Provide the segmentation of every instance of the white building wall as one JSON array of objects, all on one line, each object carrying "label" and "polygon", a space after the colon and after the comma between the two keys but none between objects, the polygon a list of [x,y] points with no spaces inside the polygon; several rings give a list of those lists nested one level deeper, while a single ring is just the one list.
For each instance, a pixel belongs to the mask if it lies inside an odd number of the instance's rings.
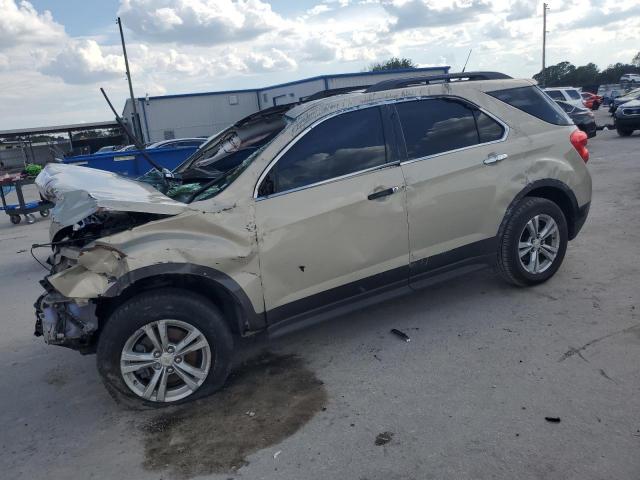
[{"label": "white building wall", "polygon": [[395,78],[405,78],[428,75],[438,75],[447,73],[444,67],[443,69],[424,72],[418,71],[414,71],[390,73],[383,73],[364,75],[342,76],[329,77],[327,80],[328,85],[328,89],[332,89],[359,86],[369,86],[379,82]]},{"label": "white building wall", "polygon": [[152,142],[163,140],[167,137],[174,138],[204,136],[210,136],[238,120],[258,110],[257,96],[255,91],[249,92],[227,92],[216,94],[151,98],[139,108],[144,135]]},{"label": "white building wall", "polygon": [[[282,104],[294,103],[305,97],[323,90],[357,86],[367,86],[393,78],[403,78],[424,75],[437,75],[447,73],[448,66],[436,69],[408,71],[327,76],[260,89],[240,91],[218,92],[157,97],[152,97],[147,100],[137,100],[137,107],[145,141],[152,142],[163,140],[167,137],[178,138],[184,137],[209,136],[227,127],[238,120],[259,110]],[[131,102],[127,100],[122,117],[131,125]]]},{"label": "white building wall", "polygon": [[260,100],[260,108],[263,109],[271,107],[275,105],[279,105],[297,102],[301,98],[305,97],[320,91],[325,90],[325,80],[321,78],[319,79],[298,82],[281,86],[270,87],[259,90]]}]

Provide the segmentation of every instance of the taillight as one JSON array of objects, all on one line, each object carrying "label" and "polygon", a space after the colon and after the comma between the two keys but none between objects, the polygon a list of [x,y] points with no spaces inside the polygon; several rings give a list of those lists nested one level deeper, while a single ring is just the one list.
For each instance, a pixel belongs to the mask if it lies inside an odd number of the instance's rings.
[{"label": "taillight", "polygon": [[576,130],[571,133],[570,137],[570,141],[573,146],[581,157],[585,163],[589,161],[589,152],[587,148],[588,137],[586,133],[580,130]]}]

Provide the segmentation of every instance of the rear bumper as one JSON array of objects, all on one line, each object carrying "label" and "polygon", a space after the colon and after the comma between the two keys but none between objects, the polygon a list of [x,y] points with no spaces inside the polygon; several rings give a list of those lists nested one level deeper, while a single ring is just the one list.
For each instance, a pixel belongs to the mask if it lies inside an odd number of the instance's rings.
[{"label": "rear bumper", "polygon": [[590,202],[584,205],[578,209],[575,220],[574,225],[573,234],[571,239],[575,238],[581,230],[585,223],[590,209]]},{"label": "rear bumper", "polygon": [[586,133],[589,138],[596,136],[597,130],[597,126],[595,122],[596,121],[590,121],[592,122],[577,124],[578,128]]},{"label": "rear bumper", "polygon": [[629,117],[628,118],[622,117],[616,117],[615,121],[615,125],[617,128],[630,129],[637,130],[635,129],[640,129],[640,117]]}]

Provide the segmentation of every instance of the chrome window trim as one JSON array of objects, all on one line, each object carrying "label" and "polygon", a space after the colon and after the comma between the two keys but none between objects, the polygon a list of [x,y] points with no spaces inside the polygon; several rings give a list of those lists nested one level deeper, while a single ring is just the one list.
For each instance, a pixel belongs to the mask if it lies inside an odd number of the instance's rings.
[{"label": "chrome window trim", "polygon": [[[465,98],[455,95],[437,94],[435,95],[421,95],[381,100],[335,111],[315,121],[300,132],[272,159],[259,177],[255,185],[253,195],[254,200],[259,201],[280,196],[285,194],[303,190],[364,174],[376,170],[396,166],[400,166],[444,155],[482,146],[500,143],[506,140],[511,129],[507,124],[490,112]],[[395,162],[387,163],[367,169],[350,173],[342,176],[329,179],[266,196],[258,196],[259,187],[272,168],[287,151],[312,129],[321,123],[342,114],[367,108],[378,107],[384,105],[402,103],[412,101],[440,99],[440,98],[457,99],[478,109],[500,124],[504,129],[504,134],[500,139],[489,142],[480,143],[473,145],[401,162]]]}]

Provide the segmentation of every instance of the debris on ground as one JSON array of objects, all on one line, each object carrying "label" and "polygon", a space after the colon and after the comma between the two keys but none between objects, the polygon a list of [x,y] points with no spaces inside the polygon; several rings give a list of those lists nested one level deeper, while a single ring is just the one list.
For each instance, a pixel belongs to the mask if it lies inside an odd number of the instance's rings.
[{"label": "debris on ground", "polygon": [[281,454],[282,451],[280,450],[276,452],[275,452],[273,456],[274,460],[278,458],[277,457]]},{"label": "debris on ground", "polygon": [[550,417],[548,416],[544,418],[547,422],[554,423],[560,423],[561,421],[560,417]]},{"label": "debris on ground", "polygon": [[385,445],[391,441],[393,436],[393,432],[384,432],[377,435],[375,441],[375,445],[377,446],[381,446]]},{"label": "debris on ground", "polygon": [[250,417],[253,417],[257,414],[253,411],[247,411],[246,414],[247,415]]},{"label": "debris on ground", "polygon": [[410,337],[406,334],[403,332],[399,330],[394,328],[390,332],[394,334],[405,341],[405,342],[409,342],[410,341]]}]

